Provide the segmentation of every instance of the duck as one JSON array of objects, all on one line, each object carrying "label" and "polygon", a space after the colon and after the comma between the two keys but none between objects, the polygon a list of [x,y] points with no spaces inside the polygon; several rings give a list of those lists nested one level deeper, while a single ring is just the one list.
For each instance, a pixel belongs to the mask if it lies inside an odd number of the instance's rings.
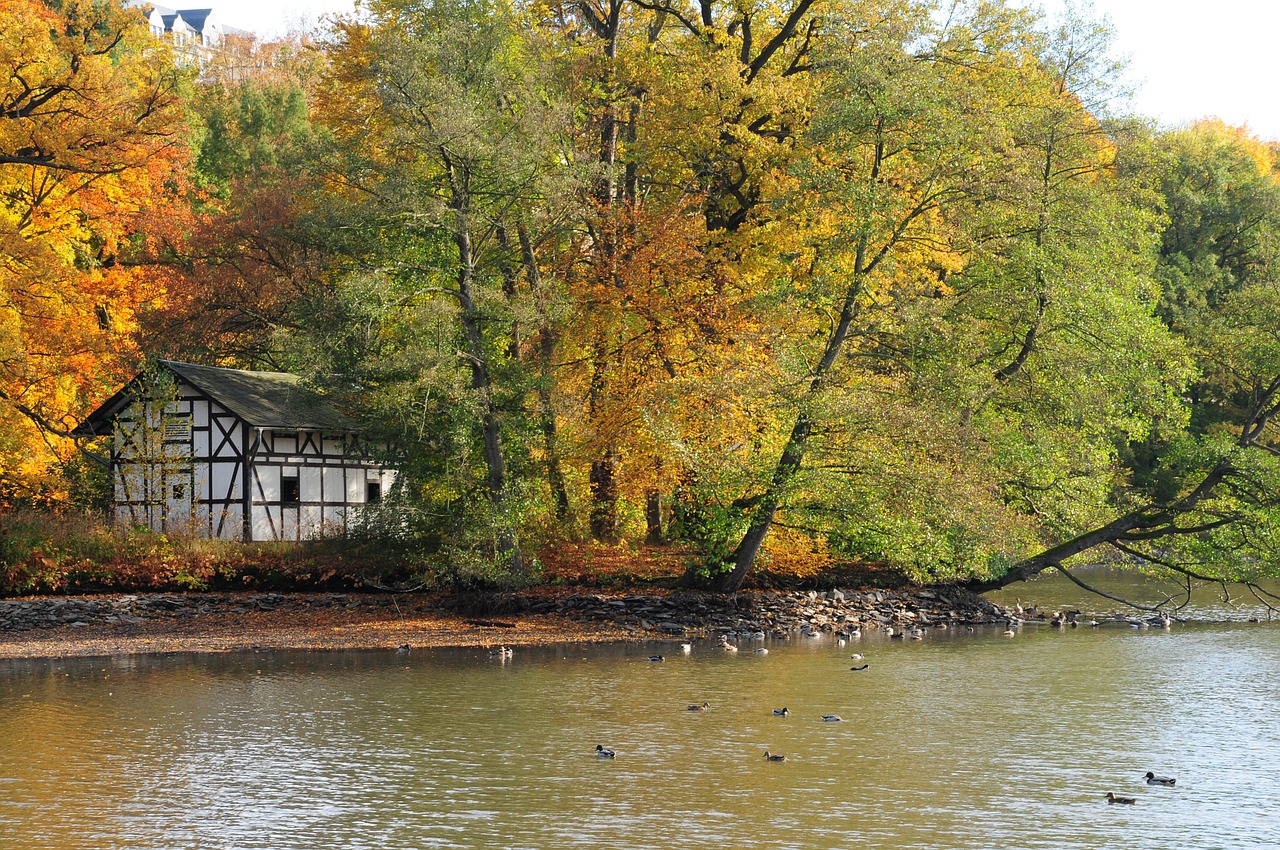
[{"label": "duck", "polygon": [[770,651],[766,648],[760,647],[762,648],[757,648],[753,650],[754,654],[766,655]]},{"label": "duck", "polygon": [[726,641],[721,643],[721,649],[726,652],[735,653],[738,651],[738,647],[736,645],[729,643]]},{"label": "duck", "polygon": [[689,704],[687,707],[687,711],[696,712],[704,712],[710,709],[709,703],[704,701],[702,704]]},{"label": "duck", "polygon": [[751,633],[749,637],[753,640],[760,641],[765,640],[765,632],[757,630]]},{"label": "duck", "polygon": [[887,635],[890,639],[903,639],[906,635],[900,631],[895,631],[891,626],[886,626],[885,628]]},{"label": "duck", "polygon": [[650,655],[647,659],[649,662],[660,663],[665,661],[665,656],[660,654],[656,655]]},{"label": "duck", "polygon": [[909,637],[913,640],[922,640],[924,636],[924,631],[917,627],[913,627],[909,632]]},{"label": "duck", "polygon": [[1119,804],[1132,805],[1137,803],[1136,798],[1117,796],[1112,792],[1108,792],[1105,796],[1105,798],[1109,804]]},{"label": "duck", "polygon": [[403,644],[397,647],[397,654],[409,654],[411,650],[411,646],[408,644]]},{"label": "duck", "polygon": [[783,762],[787,760],[787,756],[780,754],[772,754],[769,750],[765,750],[764,756],[767,761],[776,762]]},{"label": "duck", "polygon": [[687,642],[679,644],[682,653],[687,654],[691,653],[692,649],[692,644]]},{"label": "duck", "polygon": [[617,756],[614,751],[606,748],[602,745],[596,745],[596,757],[602,759],[613,759]]},{"label": "duck", "polygon": [[772,709],[772,715],[777,716],[785,717],[790,715],[789,708],[784,707],[779,709],[778,708]]},{"label": "duck", "polygon": [[854,666],[850,667],[850,671],[860,671],[868,669],[869,664],[863,664],[859,666]]},{"label": "duck", "polygon": [[821,716],[822,722],[842,722],[843,719],[837,714],[826,714]]},{"label": "duck", "polygon": [[511,648],[505,646],[501,646],[490,650],[490,657],[508,658],[512,656],[513,652]]},{"label": "duck", "polygon": [[850,655],[850,658],[854,660],[862,660],[865,656],[861,653],[855,653]]},{"label": "duck", "polygon": [[1174,786],[1176,782],[1175,778],[1157,775],[1152,772],[1148,771],[1145,775],[1146,784],[1151,785],[1170,786]]}]

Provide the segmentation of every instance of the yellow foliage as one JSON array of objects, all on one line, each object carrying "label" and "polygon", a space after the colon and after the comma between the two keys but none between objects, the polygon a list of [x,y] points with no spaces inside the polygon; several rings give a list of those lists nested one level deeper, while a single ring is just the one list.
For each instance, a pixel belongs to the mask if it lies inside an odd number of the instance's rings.
[{"label": "yellow foliage", "polygon": [[186,151],[179,132],[178,77],[166,53],[151,40],[141,14],[114,3],[67,0],[57,11],[39,0],[5,0],[0,5],[0,137],[0,377],[0,501],[66,498],[49,470],[71,451],[63,436],[90,404],[115,387],[136,363],[136,312],[154,305],[164,294],[142,283],[141,274],[119,262],[134,240],[156,220],[172,221],[175,197],[185,185]]}]

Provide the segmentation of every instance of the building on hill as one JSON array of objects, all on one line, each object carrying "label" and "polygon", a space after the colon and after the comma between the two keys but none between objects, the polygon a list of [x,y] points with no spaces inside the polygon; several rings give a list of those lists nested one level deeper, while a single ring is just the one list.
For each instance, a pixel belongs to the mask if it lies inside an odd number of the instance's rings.
[{"label": "building on hill", "polygon": [[251,54],[255,37],[252,32],[225,25],[213,8],[177,9],[156,5],[146,0],[127,0],[126,6],[139,9],[146,17],[150,31],[155,37],[168,41],[172,46],[179,64],[199,67],[203,75],[215,60],[232,49]]},{"label": "building on hill", "polygon": [[293,374],[237,370],[161,360],[154,369],[142,373],[94,411],[72,432],[79,437],[113,436],[110,456],[115,521],[166,532],[186,532],[201,537],[251,541],[300,540],[344,532],[363,507],[379,501],[394,481],[397,473],[372,457],[360,436],[359,423],[335,409]]}]

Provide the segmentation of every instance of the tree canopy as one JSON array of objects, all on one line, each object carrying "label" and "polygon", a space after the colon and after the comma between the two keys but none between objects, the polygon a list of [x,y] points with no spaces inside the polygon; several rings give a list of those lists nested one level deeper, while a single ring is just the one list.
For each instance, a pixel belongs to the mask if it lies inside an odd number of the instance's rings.
[{"label": "tree canopy", "polygon": [[923,582],[960,582],[981,590],[1103,556],[1222,581],[1274,573],[1279,473],[1273,419],[1280,410],[1280,199],[1275,144],[1212,120],[1168,131],[1118,109],[1118,73],[1105,24],[1070,14],[1052,24],[1016,3],[897,0],[475,2],[374,0],[313,44],[278,47],[269,73],[195,82],[115,3],[22,1],[0,28],[0,62],[11,72],[0,122],[0,293],[0,455],[8,500],[58,489],[48,467],[66,423],[144,354],[297,370],[365,415],[403,473],[389,529],[440,565],[488,580],[528,575],[536,549],[567,539],[675,544],[689,553],[688,582],[731,591],[770,563],[877,562]]}]

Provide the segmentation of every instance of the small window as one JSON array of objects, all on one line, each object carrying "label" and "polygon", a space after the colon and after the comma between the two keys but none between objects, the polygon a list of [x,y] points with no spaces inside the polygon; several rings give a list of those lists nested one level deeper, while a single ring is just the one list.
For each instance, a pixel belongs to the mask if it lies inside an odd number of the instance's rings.
[{"label": "small window", "polygon": [[171,491],[173,500],[185,500],[186,496],[186,488],[185,484],[174,484]]},{"label": "small window", "polygon": [[164,421],[164,441],[186,442],[190,440],[192,426],[191,417],[166,417]]},{"label": "small window", "polygon": [[372,504],[380,502],[382,493],[381,481],[366,481],[366,503]]},{"label": "small window", "polygon": [[295,475],[281,478],[281,501],[285,504],[296,504],[300,502],[300,489],[299,478]]}]

